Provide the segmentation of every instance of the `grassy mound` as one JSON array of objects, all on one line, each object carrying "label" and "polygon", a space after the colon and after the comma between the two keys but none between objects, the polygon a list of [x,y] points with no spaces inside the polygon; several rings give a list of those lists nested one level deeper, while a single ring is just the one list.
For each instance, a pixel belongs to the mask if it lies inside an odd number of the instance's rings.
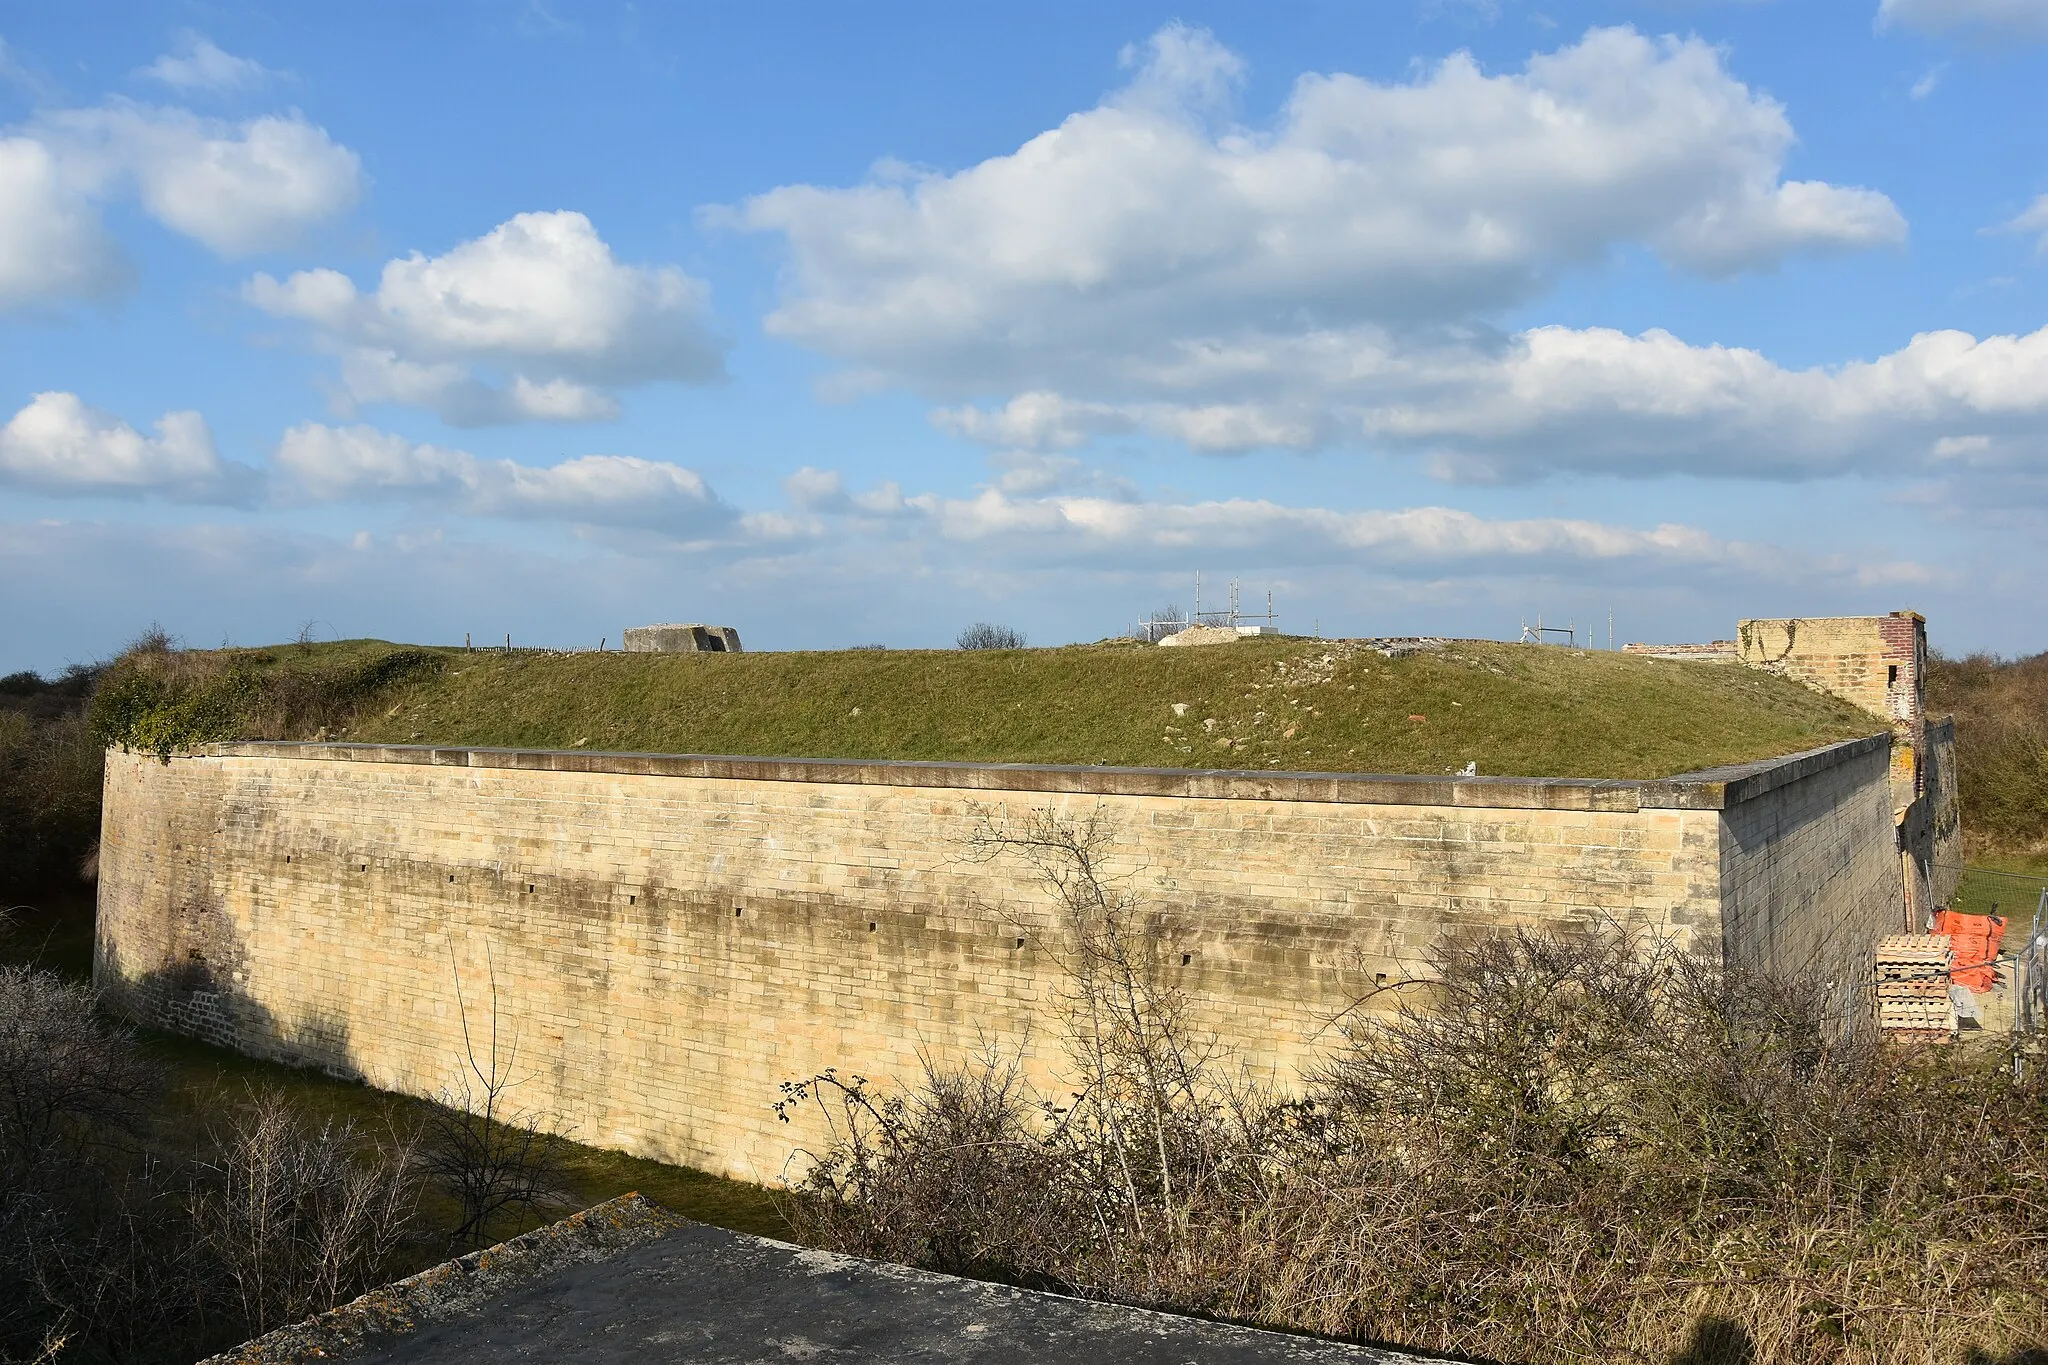
[{"label": "grassy mound", "polygon": [[267,649],[179,650],[159,633],[133,646],[104,671],[92,696],[88,719],[93,736],[102,743],[165,754],[200,743],[237,738],[308,738],[345,726],[378,697],[403,682],[441,672],[447,651],[395,646],[379,641],[302,644]]},{"label": "grassy mound", "polygon": [[1265,639],[1184,651],[1120,644],[1008,651],[847,651],[704,655],[477,653],[359,641],[235,651],[131,653],[112,668],[94,705],[95,728],[106,740],[159,751],[218,738],[344,738],[365,741],[720,754],[1446,774],[1475,763],[1480,774],[1645,778],[1767,757],[1871,733],[1883,723],[1850,705],[1754,670],[1557,648],[1460,641],[1391,659],[1364,642]]}]

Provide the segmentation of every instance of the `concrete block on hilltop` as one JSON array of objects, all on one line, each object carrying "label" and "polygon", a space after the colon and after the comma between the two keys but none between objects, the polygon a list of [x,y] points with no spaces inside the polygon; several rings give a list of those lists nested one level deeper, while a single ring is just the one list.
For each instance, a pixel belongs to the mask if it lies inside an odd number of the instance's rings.
[{"label": "concrete block on hilltop", "polygon": [[1644,657],[1690,662],[1735,663],[1739,661],[1737,641],[1723,640],[1703,643],[1654,644],[1648,643],[1629,643],[1624,646],[1623,652]]},{"label": "concrete block on hilltop", "polygon": [[734,627],[686,623],[682,624],[661,624],[625,629],[622,648],[628,652],[743,652],[738,631]]},{"label": "concrete block on hilltop", "polygon": [[1166,636],[1158,642],[1163,646],[1196,646],[1232,643],[1241,638],[1279,633],[1274,627],[1249,625],[1237,626],[1219,626],[1195,625]]}]

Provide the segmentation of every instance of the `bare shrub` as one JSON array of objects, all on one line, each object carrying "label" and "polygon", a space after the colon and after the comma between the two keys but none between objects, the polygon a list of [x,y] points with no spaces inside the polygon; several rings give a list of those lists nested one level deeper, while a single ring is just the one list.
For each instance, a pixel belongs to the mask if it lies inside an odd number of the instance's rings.
[{"label": "bare shrub", "polygon": [[91,990],[24,966],[0,967],[0,1359],[34,1359],[64,1349],[72,1357],[138,1358],[137,1347],[176,1349],[185,1337],[196,1294],[189,1272],[189,1242],[178,1215],[176,1175],[139,1153],[136,1144],[160,1079],[126,1032],[97,1017]]},{"label": "bare shrub", "polygon": [[1053,933],[1041,943],[1063,966],[1066,1076],[1058,1100],[1039,1095],[1021,1079],[1015,1059],[989,1054],[949,1071],[929,1066],[922,1087],[877,1099],[864,1079],[827,1074],[784,1089],[783,1113],[805,1101],[823,1106],[838,1142],[815,1160],[798,1183],[797,1220],[832,1245],[1023,1283],[1054,1286],[1135,1302],[1209,1308],[1217,1293],[1205,1251],[1227,1209],[1255,1188],[1288,1109],[1231,1079],[1215,1041],[1190,1027],[1184,998],[1161,969],[1173,926],[1143,906],[1109,869],[1115,828],[1101,813],[1078,819],[1039,811],[1013,827],[984,818],[966,852],[972,858],[1019,857],[1032,867],[1057,906]]},{"label": "bare shrub", "polygon": [[812,1239],[854,1254],[909,1263],[951,1273],[1065,1288],[1068,1282],[1033,1275],[1024,1269],[1073,1261],[1089,1231],[1066,1166],[1042,1133],[1043,1107],[1023,1083],[1014,1060],[991,1056],[971,1066],[946,1071],[928,1064],[922,1087],[877,1097],[866,1078],[829,1071],[808,1081],[785,1083],[776,1110],[785,1123],[798,1107],[816,1107],[834,1138],[828,1151],[811,1159],[795,1189],[791,1220],[808,1228]]},{"label": "bare shrub", "polygon": [[93,990],[25,965],[0,966],[0,1163],[11,1190],[33,1185],[35,1172],[52,1164],[76,1161],[86,1148],[106,1140],[111,1133],[133,1131],[145,1102],[159,1089],[160,1073],[143,1058],[126,1032],[98,1017]]},{"label": "bare shrub", "polygon": [[963,650],[988,650],[1021,649],[1027,647],[1024,634],[1009,627],[986,622],[977,622],[961,632],[956,640],[957,647]]},{"label": "bare shrub", "polygon": [[88,669],[48,684],[30,674],[35,686],[0,696],[0,884],[26,895],[66,881],[99,828],[103,763],[102,752],[82,716],[85,695],[95,674]]},{"label": "bare shrub", "polygon": [[1901,1054],[1826,1018],[1819,992],[1610,934],[1568,944],[1527,934],[1440,951],[1438,998],[1408,1004],[1384,1027],[1359,1029],[1323,1078],[1326,1143],[1315,1159],[1291,1165],[1263,1208],[1266,1240],[1247,1246],[1259,1312],[1313,1330],[1541,1361],[1658,1359],[1680,1348],[1689,1324],[1718,1320],[1754,1361],[1959,1359],[1969,1346],[2008,1349],[2042,1339],[2047,1215],[2035,1194],[2048,1176],[2040,1095],[2002,1080],[1994,1061],[1963,1053]]},{"label": "bare shrub", "polygon": [[215,1266],[249,1335],[323,1311],[389,1278],[418,1212],[417,1136],[392,1128],[379,1140],[372,1140],[351,1121],[305,1123],[280,1091],[254,1091],[212,1135],[214,1148],[190,1204],[193,1227]]},{"label": "bare shrub", "polygon": [[450,1235],[451,1245],[484,1245],[500,1215],[519,1209],[530,1209],[556,1195],[563,1176],[557,1116],[514,1104],[512,1093],[526,1078],[517,1074],[518,1038],[502,1036],[496,972],[487,955],[489,990],[487,1026],[480,1041],[472,1032],[458,969],[454,976],[465,1051],[455,1083],[442,1091],[425,1124],[424,1166],[458,1203],[463,1217]]},{"label": "bare shrub", "polygon": [[1094,1262],[1080,1266],[1083,1279],[1149,1303],[1187,1294],[1200,1210],[1240,1192],[1263,1156],[1262,1131],[1271,1127],[1271,1101],[1232,1079],[1217,1039],[1191,1026],[1187,998],[1162,968],[1178,929],[1171,917],[1148,909],[1111,869],[1115,824],[1099,809],[1080,819],[1040,810],[1009,826],[984,817],[968,841],[969,858],[1019,857],[1029,865],[1057,907],[1056,932],[1040,945],[1058,960],[1065,983],[1061,1000],[1065,1049],[1076,1086],[1064,1103],[1045,1107],[1052,1124],[1045,1137],[1077,1171],[1096,1239]]},{"label": "bare shrub", "polygon": [[836,1105],[838,1144],[819,1156],[798,1205],[811,1230],[835,1246],[1092,1294],[1358,1339],[1525,1362],[1851,1362],[1862,1365],[2010,1357],[2048,1341],[2048,1086],[2013,1081],[2000,1056],[1964,1048],[1903,1052],[1829,1015],[1820,989],[1718,964],[1622,929],[1555,937],[1526,932],[1444,944],[1431,956],[1429,982],[1356,1013],[1343,1043],[1291,1101],[1240,1088],[1154,967],[1174,925],[1118,888],[1105,825],[1042,814],[1013,828],[984,827],[974,854],[1030,858],[1059,907],[1073,1101],[1053,1104],[994,1059],[927,1077],[907,1094],[877,1101],[866,1082],[828,1076],[784,1097]]}]

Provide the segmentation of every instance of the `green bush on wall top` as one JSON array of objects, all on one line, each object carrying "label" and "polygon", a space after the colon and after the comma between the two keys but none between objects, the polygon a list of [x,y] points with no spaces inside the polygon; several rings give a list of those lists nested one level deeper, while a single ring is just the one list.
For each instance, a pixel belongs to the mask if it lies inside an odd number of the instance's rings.
[{"label": "green bush on wall top", "polygon": [[166,761],[175,752],[212,742],[243,738],[300,738],[321,727],[343,724],[359,706],[388,688],[441,669],[441,655],[424,649],[383,646],[370,651],[326,649],[299,659],[268,650],[190,652],[139,648],[116,661],[101,680],[90,709],[91,734],[102,744],[153,753]]}]

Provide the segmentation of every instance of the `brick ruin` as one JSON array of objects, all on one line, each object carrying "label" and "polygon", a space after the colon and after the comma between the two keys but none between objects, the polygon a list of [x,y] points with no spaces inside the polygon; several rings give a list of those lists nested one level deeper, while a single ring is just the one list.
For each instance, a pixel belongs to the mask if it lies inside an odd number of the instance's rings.
[{"label": "brick ruin", "polygon": [[1662,659],[1741,664],[1785,676],[1854,704],[1891,724],[1894,741],[1891,757],[1892,802],[1904,891],[1899,927],[1910,934],[1925,931],[1935,912],[1954,896],[1961,869],[1961,835],[1953,759],[1953,718],[1930,719],[1926,713],[1925,676],[1928,653],[1924,617],[1914,611],[1895,611],[1884,616],[1747,619],[1739,622],[1736,640],[1694,644],[1628,644],[1625,652]]}]

